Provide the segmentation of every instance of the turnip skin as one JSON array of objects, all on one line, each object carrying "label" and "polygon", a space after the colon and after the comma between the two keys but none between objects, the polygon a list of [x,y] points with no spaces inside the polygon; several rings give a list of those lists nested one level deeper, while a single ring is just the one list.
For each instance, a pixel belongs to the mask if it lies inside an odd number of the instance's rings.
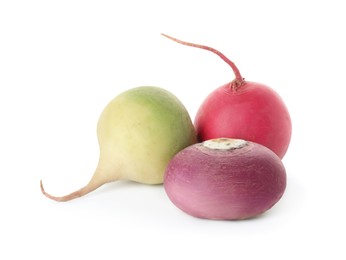
[{"label": "turnip skin", "polygon": [[229,87],[229,83],[214,90],[204,101],[198,110],[194,121],[199,141],[203,141],[216,138],[223,137],[243,139],[255,142],[263,145],[269,148],[274,152],[282,159],[287,152],[291,138],[292,126],[289,113],[281,98],[274,90],[263,84],[254,82],[244,81],[243,85],[236,91]]},{"label": "turnip skin", "polygon": [[41,181],[41,190],[44,195],[52,200],[61,201],[68,201],[82,196],[96,189],[106,183],[124,179],[146,184],[161,184],[166,167],[170,160],[177,152],[190,145],[196,143],[196,134],[192,122],[186,109],[176,96],[164,89],[158,87],[144,86],[128,90],[120,94],[111,101],[105,108],[100,116],[97,127],[97,133],[100,150],[100,156],[99,161],[93,176],[87,185],[76,191],[64,196],[54,196],[46,192]]},{"label": "turnip skin", "polygon": [[[198,218],[232,220],[251,218],[265,212],[278,202],[284,193],[286,186],[286,174],[284,166],[280,159],[269,149],[256,143],[244,141],[246,144],[238,148],[225,150],[211,149],[203,145],[205,142],[192,145],[184,149],[175,155],[168,165],[165,175],[164,182],[164,188],[170,200],[179,208],[190,215]],[[236,139],[223,138],[210,140],[217,142],[229,142]]]},{"label": "turnip skin", "polygon": [[196,128],[198,139],[201,142],[213,138],[219,138],[223,137],[244,139],[264,145],[276,153],[282,159],[287,151],[291,140],[292,126],[290,115],[286,106],[280,96],[272,89],[263,84],[249,81],[245,81],[236,65],[221,52],[211,47],[203,45],[183,41],[165,34],[162,35],[178,43],[188,46],[198,48],[209,51],[217,55],[231,67],[234,73],[235,77],[232,81],[217,89],[210,93],[197,112],[194,122]]},{"label": "turnip skin", "polygon": [[196,143],[196,134],[192,123],[188,113],[183,104],[171,93],[161,88],[155,87],[139,87],[124,92],[119,95],[109,103],[102,113],[99,119],[97,133],[98,131],[100,150],[100,158],[104,158],[107,160],[106,164],[113,161],[115,165],[122,165],[121,175],[118,175],[119,179],[125,179],[147,184],[159,184],[163,182],[163,175],[166,167],[170,159],[179,151],[189,145]]}]

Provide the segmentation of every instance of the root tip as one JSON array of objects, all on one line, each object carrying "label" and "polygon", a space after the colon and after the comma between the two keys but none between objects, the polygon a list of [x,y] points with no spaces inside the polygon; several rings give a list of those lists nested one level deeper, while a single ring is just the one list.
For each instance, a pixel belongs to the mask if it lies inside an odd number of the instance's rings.
[{"label": "root tip", "polygon": [[40,180],[40,188],[42,193],[45,194],[45,192],[42,180]]},{"label": "root tip", "polygon": [[45,191],[42,180],[40,180],[40,187],[42,194],[48,198],[53,200],[56,201],[64,201],[61,197],[57,197],[53,196]]}]

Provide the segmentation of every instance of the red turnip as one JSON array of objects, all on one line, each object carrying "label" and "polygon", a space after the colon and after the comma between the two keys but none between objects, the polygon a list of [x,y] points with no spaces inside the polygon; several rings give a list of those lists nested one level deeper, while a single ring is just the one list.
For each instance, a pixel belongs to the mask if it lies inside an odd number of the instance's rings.
[{"label": "red turnip", "polygon": [[170,200],[179,208],[192,216],[202,218],[231,220],[251,218],[265,212],[280,200],[286,188],[286,174],[284,166],[280,159],[274,152],[262,145],[252,142],[239,139],[220,138],[207,141],[189,146],[175,155],[169,163],[164,176],[164,188]]},{"label": "red turnip", "polygon": [[281,97],[272,89],[265,85],[255,82],[245,81],[235,64],[226,57],[220,52],[210,47],[202,45],[182,41],[172,37],[164,35],[170,39],[182,44],[207,50],[216,54],[231,66],[235,75],[235,79],[213,91],[204,101],[198,110],[194,121],[199,141],[222,137],[237,138],[252,141],[263,145],[269,148],[273,151],[281,158],[283,158],[288,148],[290,142],[292,129],[290,115]]}]

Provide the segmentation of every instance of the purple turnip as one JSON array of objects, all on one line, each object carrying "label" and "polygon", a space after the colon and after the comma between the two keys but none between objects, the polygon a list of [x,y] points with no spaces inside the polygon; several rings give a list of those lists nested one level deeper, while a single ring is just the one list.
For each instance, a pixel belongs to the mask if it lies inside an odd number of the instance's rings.
[{"label": "purple turnip", "polygon": [[190,215],[198,218],[232,220],[250,218],[265,212],[280,200],[286,188],[286,172],[283,164],[278,156],[265,146],[252,142],[239,139],[220,138],[206,141],[189,146],[175,155],[166,168],[164,179],[164,188],[170,200],[179,208]]}]

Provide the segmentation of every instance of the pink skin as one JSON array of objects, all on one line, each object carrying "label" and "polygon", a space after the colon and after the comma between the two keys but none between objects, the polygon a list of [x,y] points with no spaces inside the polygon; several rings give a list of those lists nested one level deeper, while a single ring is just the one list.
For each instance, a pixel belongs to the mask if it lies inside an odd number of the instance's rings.
[{"label": "pink skin", "polygon": [[227,150],[214,150],[203,146],[201,143],[193,145],[181,151],[172,159],[167,168],[164,180],[164,187],[167,194],[171,201],[179,208],[190,215],[198,218],[232,220],[251,218],[265,212],[280,200],[286,188],[286,174],[285,169],[280,159],[269,149],[261,145],[248,141],[246,146],[237,149]]},{"label": "pink skin", "polygon": [[199,140],[202,141],[215,138],[224,137],[243,139],[255,142],[263,145],[269,148],[281,158],[283,158],[289,146],[291,135],[291,122],[289,113],[283,102],[278,94],[268,87],[259,83],[245,81],[237,91],[232,90],[227,84],[213,91],[205,100],[200,107],[195,118],[195,125]]},{"label": "pink skin", "polygon": [[235,64],[217,50],[207,46],[187,42],[162,34],[166,37],[181,44],[198,48],[210,51],[216,54],[226,62],[232,69],[235,75],[234,80],[218,88],[211,93],[202,104],[197,112],[195,119],[195,125],[199,141],[201,142],[210,139],[223,137],[244,139],[264,145],[276,153],[282,159],[286,153],[291,139],[292,126],[289,113],[281,97],[272,89],[262,84],[244,80]]}]

